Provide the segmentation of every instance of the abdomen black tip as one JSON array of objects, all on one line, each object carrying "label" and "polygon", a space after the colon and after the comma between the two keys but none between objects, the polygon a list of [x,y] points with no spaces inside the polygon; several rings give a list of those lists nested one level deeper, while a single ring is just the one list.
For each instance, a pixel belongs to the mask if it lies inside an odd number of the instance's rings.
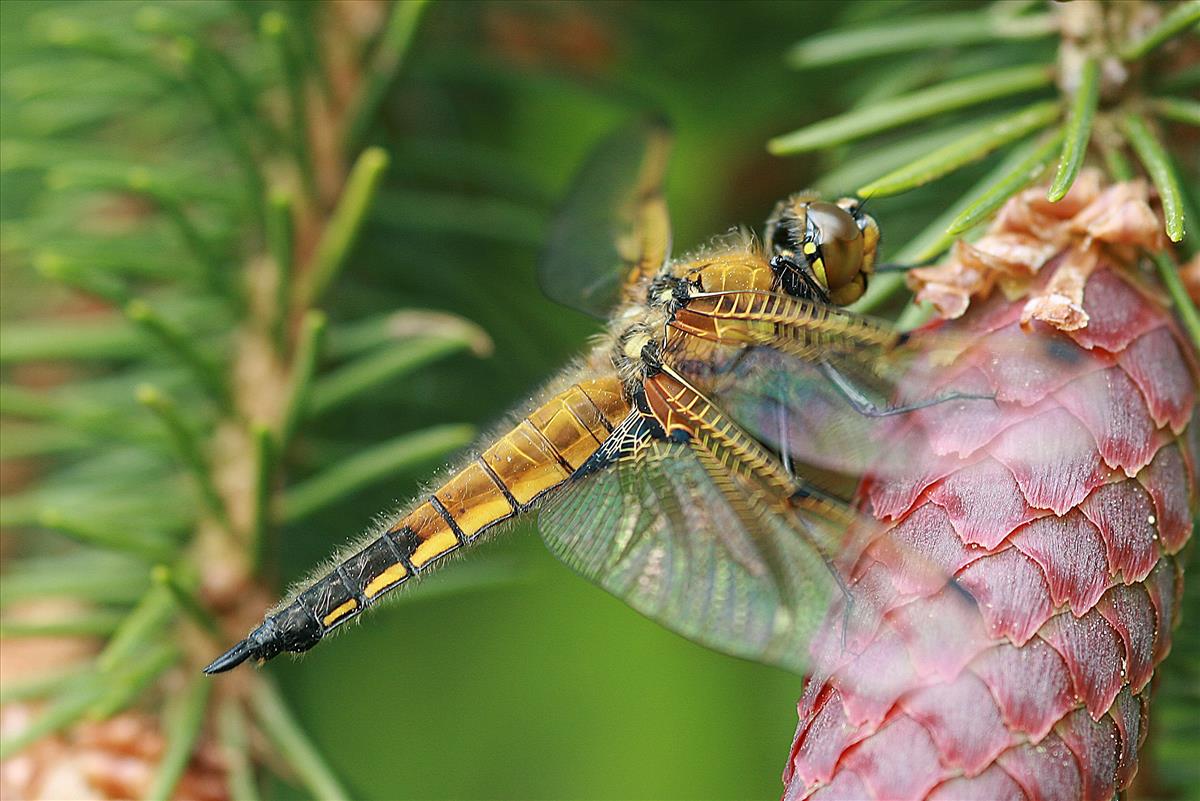
[{"label": "abdomen black tip", "polygon": [[230,670],[244,662],[253,655],[252,643],[248,640],[242,640],[235,645],[202,670],[205,674],[212,675]]}]

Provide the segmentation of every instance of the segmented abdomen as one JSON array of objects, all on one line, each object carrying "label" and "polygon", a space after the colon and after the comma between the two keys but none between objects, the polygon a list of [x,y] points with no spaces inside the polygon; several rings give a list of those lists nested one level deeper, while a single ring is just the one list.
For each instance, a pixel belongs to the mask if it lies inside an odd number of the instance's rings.
[{"label": "segmented abdomen", "polygon": [[524,418],[385,532],[298,595],[295,600],[264,624],[283,650],[301,651],[311,647],[326,633],[355,616],[381,596],[451,552],[478,539],[486,530],[528,509],[540,496],[565,482],[596,450],[630,410],[617,378],[613,377],[580,382],[561,392]]},{"label": "segmented abdomen", "polygon": [[[1091,275],[1082,300],[1090,325],[1069,334],[1019,328],[1022,303],[993,298],[954,327],[975,341],[954,367],[976,391],[996,394],[998,402],[935,406],[918,413],[902,445],[912,473],[875,482],[868,492],[873,513],[887,524],[851,572],[850,590],[884,610],[866,636],[823,665],[801,698],[799,724],[784,776],[787,799],[1003,799],[1007,801],[1108,801],[1132,780],[1145,733],[1152,673],[1169,650],[1183,581],[1178,555],[1192,534],[1191,510],[1196,498],[1196,364],[1173,330],[1168,314],[1110,269]],[[921,571],[932,566],[956,581],[925,583]]]}]

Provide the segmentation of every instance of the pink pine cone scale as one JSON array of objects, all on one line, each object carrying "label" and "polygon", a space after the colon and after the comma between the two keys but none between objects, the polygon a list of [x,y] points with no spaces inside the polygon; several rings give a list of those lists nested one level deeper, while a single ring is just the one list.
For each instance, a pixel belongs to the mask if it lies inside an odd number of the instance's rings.
[{"label": "pink pine cone scale", "polygon": [[[864,489],[868,509],[882,524],[848,570],[854,625],[831,614],[821,652],[799,704],[799,723],[785,772],[785,799],[976,799],[1024,801],[1107,801],[1132,781],[1146,734],[1153,672],[1169,651],[1183,586],[1179,554],[1191,537],[1198,462],[1195,359],[1163,304],[1132,275],[1133,245],[1162,246],[1152,231],[1139,243],[1112,217],[1148,211],[1145,186],[1123,184],[1104,190],[1090,177],[1055,210],[1033,192],[1014,199],[982,241],[958,249],[951,263],[916,276],[919,291],[959,319],[943,327],[968,342],[948,371],[955,388],[997,398],[948,402],[912,414],[900,443],[910,472],[871,479]],[[1014,266],[1012,242],[1040,260]],[[989,295],[996,282],[1007,290],[968,305],[967,297]],[[1121,241],[1106,242],[1100,230],[1121,230]],[[1054,247],[1029,248],[1036,237]]]}]

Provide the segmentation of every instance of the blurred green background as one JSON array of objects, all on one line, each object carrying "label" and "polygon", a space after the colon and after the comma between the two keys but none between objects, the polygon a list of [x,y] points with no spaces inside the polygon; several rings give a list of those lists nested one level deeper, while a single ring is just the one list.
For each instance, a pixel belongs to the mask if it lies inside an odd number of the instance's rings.
[{"label": "blurred green background", "polygon": [[[976,5],[953,2],[446,2],[427,6],[405,60],[360,143],[384,147],[392,161],[352,258],[327,297],[332,345],[354,322],[412,307],[456,313],[482,327],[495,344],[492,356],[455,355],[359,396],[307,426],[291,452],[286,479],[291,487],[387,439],[439,424],[470,423],[485,432],[580,351],[599,324],[541,296],[534,269],[549,220],[581,161],[604,133],[646,109],[666,113],[678,133],[667,191],[679,254],[740,223],[758,229],[778,198],[816,183],[827,193],[847,192],[881,167],[858,169],[892,135],[810,156],[775,158],[765,151],[768,139],[856,106],[978,70],[1054,59],[1055,40],[1030,41],[1008,50],[929,50],[795,72],[784,63],[789,46],[826,28]],[[298,661],[281,658],[267,666],[311,737],[356,799],[740,799],[777,797],[795,725],[801,677],[709,652],[653,624],[554,561],[528,522],[474,549]],[[56,246],[128,278],[164,283],[184,274],[173,234],[150,229],[139,275],[112,252],[88,252],[79,223],[92,208],[60,193],[62,172],[120,144],[150,169],[167,166],[200,206],[236,183],[213,120],[102,51],[62,58],[44,45],[64,16],[111,42],[141,43],[149,8],[167,9],[168,33],[211,42],[258,87],[280,83],[254,34],[266,11],[283,12],[304,38],[320,38],[322,6],[315,3],[199,0],[32,3],[0,1],[0,136],[4,141],[0,314],[11,332],[80,311],[77,297],[37,276],[37,253]],[[41,499],[110,473],[129,477],[106,498],[114,510],[156,500],[156,480],[176,469],[171,458],[148,459],[123,446],[20,440],[7,428],[8,491],[34,479]],[[438,460],[392,475],[284,528],[279,554],[279,587],[302,578],[387,511],[408,501],[444,464]],[[2,342],[4,381],[18,385],[87,381],[71,401],[84,412],[132,403],[131,386],[150,377],[174,390],[184,384],[159,355],[131,348],[127,331],[94,344],[99,353],[77,371],[15,354],[30,343]],[[871,202],[884,231],[884,259],[997,164],[997,155],[951,174],[925,190]],[[185,294],[162,301],[200,335],[218,342],[231,326],[227,309]],[[28,522],[23,506],[9,499],[2,519],[25,535],[8,540],[4,555],[59,555],[66,545]],[[251,222],[200,218],[235,265]],[[123,521],[187,530],[194,510],[161,501],[160,518]],[[952,112],[910,127],[905,136],[954,125],[968,116]],[[270,798],[308,797],[276,778]],[[1007,97],[988,106],[990,112],[1018,106]]]}]

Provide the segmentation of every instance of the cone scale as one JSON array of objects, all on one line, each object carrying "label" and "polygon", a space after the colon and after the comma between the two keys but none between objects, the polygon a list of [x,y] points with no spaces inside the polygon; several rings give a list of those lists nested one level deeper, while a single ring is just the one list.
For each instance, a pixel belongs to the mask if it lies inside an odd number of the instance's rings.
[{"label": "cone scale", "polygon": [[[1170,649],[1182,591],[1182,551],[1192,535],[1198,461],[1195,357],[1154,287],[1135,268],[1139,251],[1163,246],[1145,185],[1125,184],[1103,189],[1093,174],[1058,205],[1046,204],[1044,188],[1014,197],[982,240],[958,247],[948,264],[915,272],[914,289],[954,320],[941,326],[968,343],[948,371],[996,401],[921,411],[905,428],[902,446],[912,472],[867,481],[864,507],[883,525],[850,566],[850,590],[880,612],[846,637],[832,615],[825,636],[846,641],[817,663],[798,704],[799,724],[784,773],[785,799],[950,799],[1107,801],[1133,781],[1148,724],[1153,674]],[[929,581],[930,565],[951,581]]]}]

